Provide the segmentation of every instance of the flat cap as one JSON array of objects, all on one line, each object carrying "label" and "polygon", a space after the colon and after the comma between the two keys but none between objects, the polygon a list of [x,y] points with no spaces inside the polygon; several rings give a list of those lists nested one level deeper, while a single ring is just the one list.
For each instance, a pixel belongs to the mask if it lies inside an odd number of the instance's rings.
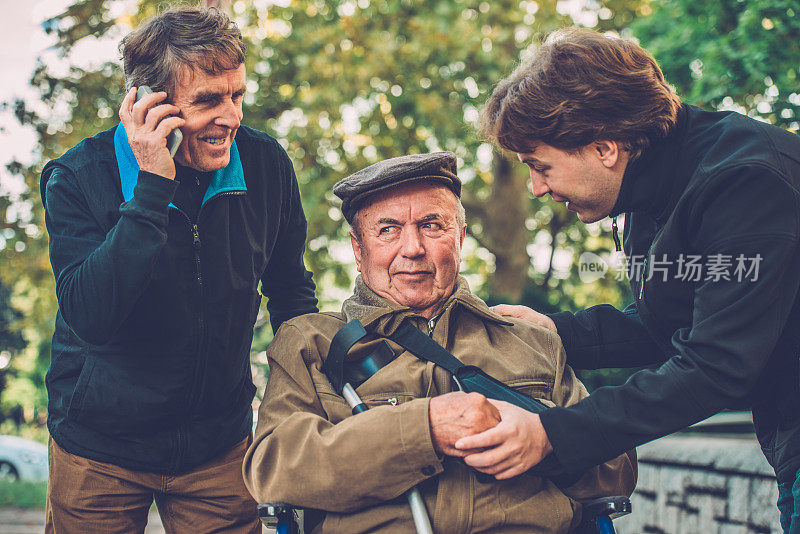
[{"label": "flat cap", "polygon": [[342,211],[347,221],[351,223],[362,202],[370,195],[406,183],[423,180],[439,182],[446,186],[459,198],[461,194],[461,182],[457,175],[457,162],[455,154],[451,152],[437,152],[428,154],[414,154],[383,160],[361,170],[341,180],[334,185],[332,192],[342,200]]}]

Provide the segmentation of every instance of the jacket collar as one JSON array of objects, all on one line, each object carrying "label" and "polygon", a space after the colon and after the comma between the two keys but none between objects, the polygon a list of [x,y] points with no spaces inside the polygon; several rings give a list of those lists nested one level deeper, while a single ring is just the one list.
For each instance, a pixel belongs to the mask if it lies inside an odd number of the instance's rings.
[{"label": "jacket collar", "polygon": [[676,169],[680,160],[688,119],[688,107],[684,104],[679,110],[676,126],[666,138],[657,139],[636,159],[628,163],[624,172],[619,195],[609,217],[615,217],[624,212],[645,212],[658,221],[664,221],[672,211],[671,207],[675,200],[675,193],[683,190],[677,182]]},{"label": "jacket collar", "polygon": [[[120,176],[122,194],[125,201],[130,201],[133,197],[134,189],[138,181],[138,174],[140,169],[128,141],[124,126],[120,123],[116,128],[114,135],[114,149]],[[203,204],[212,197],[220,193],[228,191],[247,191],[243,169],[235,139],[232,144],[229,164],[225,167],[213,172],[211,181],[202,201]]]},{"label": "jacket collar", "polygon": [[[343,303],[342,311],[348,321],[355,319],[359,319],[365,327],[374,329],[378,328],[387,333],[393,332],[405,318],[413,316],[419,317],[411,311],[409,307],[401,305],[379,296],[364,283],[362,276],[358,275],[355,282],[354,294]],[[486,303],[472,293],[465,278],[458,276],[453,294],[446,300],[441,309],[440,316],[458,304],[481,318],[498,324],[507,325],[513,324],[490,310]]]}]

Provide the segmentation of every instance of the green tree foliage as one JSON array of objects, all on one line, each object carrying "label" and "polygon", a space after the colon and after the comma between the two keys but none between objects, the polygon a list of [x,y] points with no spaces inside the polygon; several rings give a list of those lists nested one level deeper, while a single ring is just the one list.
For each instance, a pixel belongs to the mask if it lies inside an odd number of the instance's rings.
[{"label": "green tree foliage", "polygon": [[[525,195],[527,178],[524,168],[477,138],[473,127],[480,108],[496,83],[513,69],[525,47],[544,34],[571,21],[558,13],[555,1],[453,1],[423,2],[407,0],[325,2],[318,0],[304,0],[279,8],[256,2],[234,4],[248,40],[248,71],[250,79],[246,122],[265,125],[282,139],[295,165],[303,190],[310,226],[309,263],[322,285],[348,286],[350,273],[342,265],[339,253],[347,233],[330,188],[335,181],[378,160],[403,154],[449,149],[458,155],[470,233],[480,250],[467,269],[481,275],[487,282],[483,294],[493,300],[532,300],[548,307],[573,305],[570,293],[554,288],[557,277],[567,276],[555,270],[550,244],[562,250],[582,251],[589,231],[561,206]],[[534,267],[530,243],[541,243],[535,250],[547,256]],[[618,295],[614,284],[598,285],[599,290]]]},{"label": "green tree foliage", "polygon": [[[0,281],[0,396],[5,388],[7,380],[7,373],[11,358],[26,346],[24,340],[16,325],[21,320],[21,313],[11,305],[11,290]],[[0,423],[11,414],[0,408]]]},{"label": "green tree foliage", "polygon": [[[41,169],[48,160],[57,157],[82,139],[112,126],[123,86],[120,68],[116,63],[109,63],[96,69],[85,69],[70,63],[70,51],[81,39],[94,38],[110,32],[119,34],[118,21],[111,18],[106,2],[89,0],[69,6],[60,16],[42,23],[45,30],[56,37],[57,65],[37,62],[29,84],[39,91],[40,104],[34,106],[19,100],[3,105],[12,110],[21,123],[33,127],[38,139],[38,161],[29,167],[14,162],[7,166],[9,171],[24,178],[27,189],[16,199],[0,196],[0,226],[3,238],[0,242],[0,280],[12,290],[11,303],[22,317],[12,326],[24,338],[25,348],[12,353],[11,363],[6,374],[6,386],[0,398],[0,410],[23,421],[42,424],[46,416],[47,400],[44,379],[49,363],[50,342],[57,308],[53,276],[48,259],[44,212],[39,193],[39,180]],[[66,64],[66,71],[58,70]],[[39,109],[49,110],[40,114]]]},{"label": "green tree foliage", "polygon": [[[612,247],[607,225],[585,226],[562,206],[545,199],[534,199],[527,191],[527,174],[522,166],[477,138],[473,128],[478,111],[498,80],[510,73],[522,55],[550,30],[573,23],[558,0],[383,0],[299,0],[276,2],[255,0],[233,2],[229,8],[242,30],[248,50],[244,124],[270,132],[283,143],[295,165],[309,222],[309,245],[306,259],[330,307],[347,292],[353,272],[341,261],[349,257],[347,231],[330,190],[333,182],[377,160],[402,154],[452,149],[458,156],[469,228],[466,267],[488,301],[522,301],[542,310],[573,309],[599,302],[621,303],[628,299],[624,282],[608,277],[591,284],[581,283],[573,264],[582,251],[606,254]],[[41,419],[46,405],[43,382],[56,306],[38,185],[42,164],[95,133],[114,125],[124,82],[118,61],[87,67],[73,61],[72,51],[83,42],[107,38],[111,48],[131,27],[165,6],[163,1],[140,1],[135,14],[125,14],[126,3],[119,0],[80,0],[43,25],[56,41],[54,47],[63,65],[39,62],[30,81],[41,95],[36,107],[20,101],[8,104],[22,123],[32,125],[39,139],[38,160],[31,166],[12,164],[11,171],[24,177],[28,190],[14,200],[0,196],[0,279],[13,291],[10,301],[23,317],[15,324],[26,343],[13,357],[9,383],[2,395],[3,406],[27,405],[26,420]],[[797,72],[797,18],[789,1],[752,0],[694,4],[688,1],[610,0],[594,4],[583,24],[639,37],[663,65],[669,79],[689,101],[712,106],[726,105],[726,98],[767,119],[789,127],[796,119],[798,94],[792,93]],[[271,337],[268,331],[258,331],[253,349],[262,350]]]},{"label": "green tree foliage", "polygon": [[734,109],[796,132],[800,131],[800,4],[795,0],[722,0],[715,2],[700,2],[689,0],[659,0],[653,3],[652,16],[637,20],[632,26],[643,45],[654,54],[670,83],[674,84],[683,100],[708,109]]},{"label": "green tree foliage", "polygon": [[[24,347],[24,340],[15,325],[21,318],[21,313],[11,305],[11,291],[7,286],[0,281],[0,351],[18,351]],[[0,369],[7,362],[0,360]]]},{"label": "green tree foliage", "polygon": [[[331,290],[332,300],[345,294],[353,273],[340,261],[349,255],[346,229],[329,188],[338,179],[380,159],[404,154],[444,149],[458,153],[472,243],[467,269],[486,283],[482,293],[492,301],[527,301],[542,309],[573,307],[587,300],[619,301],[619,292],[613,280],[586,286],[552,259],[559,254],[579,253],[586,248],[606,251],[611,243],[598,227],[587,229],[561,206],[525,194],[527,177],[523,168],[476,138],[473,127],[479,108],[497,81],[511,71],[525,48],[551,29],[572,23],[568,16],[557,12],[555,0],[451,1],[388,0],[292,1],[282,7],[263,1],[233,3],[232,10],[248,46],[245,124],[271,132],[283,142],[295,164],[309,221],[308,263],[322,289]],[[30,82],[39,91],[41,104],[33,107],[19,101],[10,104],[21,123],[33,126],[39,139],[40,159],[28,168],[14,163],[10,170],[24,177],[28,190],[12,202],[0,197],[3,218],[2,279],[12,289],[17,309],[24,315],[19,325],[27,346],[12,358],[12,377],[2,397],[4,407],[26,406],[25,420],[42,420],[46,403],[43,381],[49,358],[49,340],[57,307],[37,182],[44,163],[85,138],[114,125],[124,82],[118,62],[85,67],[72,60],[72,51],[85,40],[109,39],[109,47],[134,25],[163,8],[164,2],[140,2],[134,16],[119,10],[121,3],[109,0],[81,0],[42,25],[53,37],[61,65],[39,61]],[[631,20],[633,0],[609,1],[603,29],[613,29],[617,20]],[[254,350],[261,350],[271,337],[268,332],[257,332]]]}]

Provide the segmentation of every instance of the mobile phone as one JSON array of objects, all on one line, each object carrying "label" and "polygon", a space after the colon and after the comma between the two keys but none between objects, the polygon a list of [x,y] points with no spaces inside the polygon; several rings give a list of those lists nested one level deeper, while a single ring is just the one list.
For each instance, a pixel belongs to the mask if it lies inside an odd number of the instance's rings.
[{"label": "mobile phone", "polygon": [[[173,159],[183,139],[182,131],[178,128],[175,128],[167,137],[167,147],[170,153],[170,155]],[[149,86],[143,85],[137,89],[136,101],[138,101],[146,95],[153,93],[152,89]]]}]

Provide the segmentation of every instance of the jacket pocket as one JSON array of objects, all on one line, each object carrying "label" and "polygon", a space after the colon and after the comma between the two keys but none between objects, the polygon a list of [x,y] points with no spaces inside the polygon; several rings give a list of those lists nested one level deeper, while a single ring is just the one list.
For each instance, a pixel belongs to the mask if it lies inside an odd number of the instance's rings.
[{"label": "jacket pocket", "polygon": [[554,405],[551,401],[552,397],[553,381],[546,379],[517,379],[513,380],[505,381],[505,384],[515,390],[527,396],[543,402],[550,406]]},{"label": "jacket pocket", "polygon": [[181,418],[181,400],[186,389],[170,375],[139,362],[128,362],[124,364],[114,361],[88,357],[79,377],[68,412],[68,420],[107,435],[117,436],[151,434],[173,425]]},{"label": "jacket pocket", "polygon": [[67,412],[67,419],[74,421],[79,421],[84,397],[94,369],[95,359],[86,356],[75,386]]},{"label": "jacket pocket", "polygon": [[363,402],[370,408],[386,405],[397,406],[405,403],[418,397],[408,393],[394,393],[388,392],[379,394],[371,395],[362,399]]},{"label": "jacket pocket", "polygon": [[[349,407],[344,399],[330,391],[322,391],[316,390],[328,419],[332,424],[337,424],[343,420],[353,415],[351,407]],[[405,403],[418,397],[419,396],[404,392],[397,393],[389,391],[373,394],[358,397],[369,408],[373,408],[381,406],[397,406]]]}]

